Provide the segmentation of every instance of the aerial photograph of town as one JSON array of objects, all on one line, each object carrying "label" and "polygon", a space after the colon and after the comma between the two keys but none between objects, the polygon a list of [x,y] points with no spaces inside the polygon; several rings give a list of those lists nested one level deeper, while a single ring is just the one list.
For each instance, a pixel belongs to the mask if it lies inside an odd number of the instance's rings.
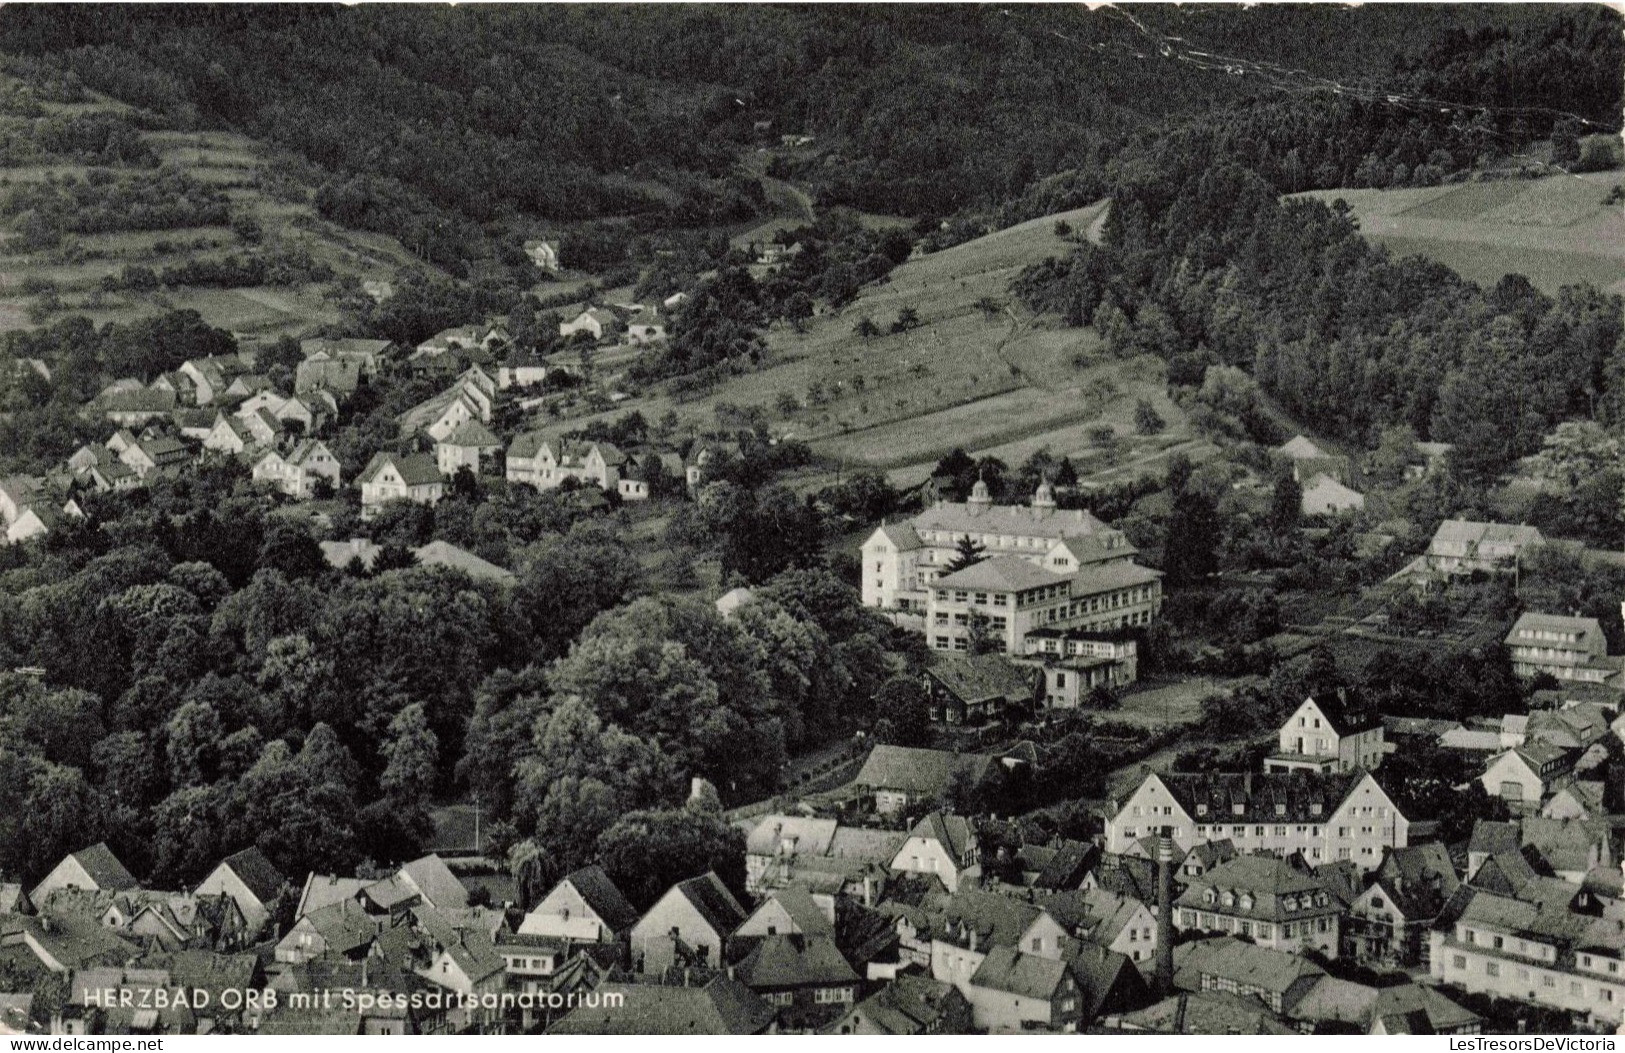
[{"label": "aerial photograph of town", "polygon": [[0,7],[0,1049],[158,1050],[202,1036],[513,1035],[1092,1035],[1565,1036],[1506,1049],[1611,1049],[1625,1019],[1625,9],[1604,4],[1212,4],[19,4]]}]

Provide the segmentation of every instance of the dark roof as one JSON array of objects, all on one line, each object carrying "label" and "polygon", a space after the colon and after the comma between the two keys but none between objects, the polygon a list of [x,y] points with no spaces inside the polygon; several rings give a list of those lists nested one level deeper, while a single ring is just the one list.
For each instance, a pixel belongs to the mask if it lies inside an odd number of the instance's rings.
[{"label": "dark roof", "polygon": [[[1219,909],[1226,914],[1283,922],[1305,915],[1314,916],[1341,909],[1340,901],[1328,897],[1325,883],[1314,875],[1301,872],[1281,858],[1265,855],[1241,856],[1219,865],[1199,876],[1189,876],[1189,886],[1176,902],[1181,906]],[[1237,896],[1233,906],[1207,907],[1205,901],[1209,888],[1220,894],[1233,891]]]},{"label": "dark roof", "polygon": [[310,912],[303,919],[325,939],[327,953],[347,955],[370,945],[380,928],[379,920],[365,913],[354,900],[343,900]]},{"label": "dark roof", "polygon": [[969,890],[954,893],[940,900],[931,912],[933,936],[960,946],[969,946],[974,932],[977,946],[1014,945],[1021,935],[1041,914],[1040,907],[995,892]]},{"label": "dark roof", "polygon": [[468,902],[468,893],[466,888],[438,855],[429,854],[402,865],[396,876],[407,878],[427,902],[440,909],[465,907]]},{"label": "dark roof", "polygon": [[1059,843],[1049,846],[1054,854],[1043,864],[1032,886],[1039,889],[1066,890],[1078,888],[1090,868],[1099,857],[1100,849],[1092,843],[1062,839]]},{"label": "dark roof", "polygon": [[1539,876],[1528,860],[1519,850],[1508,850],[1493,854],[1479,866],[1468,883],[1472,888],[1517,897]]},{"label": "dark roof", "polygon": [[615,932],[624,932],[637,922],[638,914],[600,865],[593,864],[570,873],[565,878],[605,925]]},{"label": "dark roof", "polygon": [[729,936],[748,916],[735,897],[728,890],[713,871],[681,882],[675,888],[690,902],[716,933],[724,937]]},{"label": "dark roof", "polygon": [[837,948],[833,938],[826,936],[805,936],[798,934],[778,934],[761,938],[754,949],[737,965],[736,976],[752,990],[839,986],[858,983],[859,978]]},{"label": "dark roof", "polygon": [[444,445],[458,447],[472,447],[494,449],[502,447],[501,441],[481,422],[474,417],[462,423],[449,435],[440,442]]},{"label": "dark roof", "polygon": [[171,418],[178,427],[185,428],[207,428],[212,427],[217,411],[207,408],[177,408],[171,413]]},{"label": "dark roof", "polygon": [[1312,700],[1325,716],[1332,730],[1340,736],[1367,730],[1380,724],[1380,719],[1375,712],[1360,705],[1356,702],[1342,698],[1335,694],[1312,695]]},{"label": "dark roof", "polygon": [[910,551],[923,547],[923,543],[912,526],[906,523],[893,524],[883,523],[877,530],[886,538],[900,551]]},{"label": "dark roof", "polygon": [[934,653],[927,662],[926,673],[959,701],[969,705],[1000,698],[1012,701],[1032,699],[1035,695],[1038,672],[1034,667],[1017,665],[1000,655],[995,654],[955,656]]},{"label": "dark roof", "polygon": [[1058,960],[1022,953],[1012,946],[1002,945],[991,949],[973,974],[970,983],[974,986],[1045,1001],[1052,999],[1068,974],[1067,963]]},{"label": "dark roof", "polygon": [[975,847],[975,834],[968,820],[963,817],[939,811],[933,811],[924,816],[910,831],[910,836],[938,841],[956,866],[967,866],[972,860]]},{"label": "dark roof", "polygon": [[222,865],[228,866],[262,904],[270,903],[287,883],[284,877],[257,846],[250,846],[222,860]]},{"label": "dark roof", "polygon": [[599,994],[620,994],[623,1000],[616,1005],[576,1008],[548,1028],[548,1033],[592,1035],[628,1034],[647,1035],[694,1035],[759,1034],[766,1032],[775,1018],[774,1009],[738,980],[719,976],[702,988],[608,983],[598,987]]},{"label": "dark roof", "polygon": [[1400,848],[1390,848],[1378,871],[1378,879],[1405,917],[1410,920],[1429,919],[1437,916],[1460,884],[1446,848],[1437,841]]},{"label": "dark roof", "polygon": [[973,780],[978,783],[987,777],[995,759],[985,754],[959,754],[936,750],[877,744],[871,751],[853,782],[874,788],[898,790],[924,796],[940,793],[955,770],[967,767]]},{"label": "dark roof", "polygon": [[177,400],[175,392],[169,389],[159,388],[134,391],[107,392],[100,396],[101,409],[106,413],[133,412],[167,413],[176,407]]},{"label": "dark roof", "polygon": [[1125,897],[1137,899],[1145,903],[1155,903],[1158,887],[1155,863],[1150,859],[1134,856],[1102,853],[1092,871],[1095,886]]},{"label": "dark roof", "polygon": [[1206,986],[1200,978],[1204,975],[1231,980],[1240,986],[1253,987],[1282,997],[1284,1009],[1290,1013],[1293,1005],[1325,973],[1322,968],[1300,955],[1267,948],[1227,936],[1182,944],[1174,948],[1176,986],[1185,990],[1202,990]]},{"label": "dark roof", "polygon": [[190,457],[190,449],[183,443],[171,437],[157,437],[142,440],[137,444],[157,464],[181,461]]},{"label": "dark roof", "polygon": [[1607,862],[1610,833],[1609,823],[1604,819],[1555,819],[1531,816],[1524,819],[1521,826],[1522,846],[1526,855],[1532,854],[1536,863],[1542,862],[1553,871],[1568,871],[1583,872],[1600,862]]},{"label": "dark roof", "polygon": [[893,1035],[917,1034],[935,1031],[944,1016],[957,1001],[963,1007],[962,1012],[968,1021],[970,1012],[957,988],[949,983],[926,976],[905,973],[898,976],[890,983],[860,1004],[865,1018],[871,1026]]},{"label": "dark roof", "polygon": [[72,856],[100,889],[119,891],[139,887],[139,882],[114,855],[105,842],[99,842],[94,845],[76,852]]},{"label": "dark roof", "polygon": [[1482,853],[1495,854],[1503,852],[1516,852],[1522,847],[1518,826],[1514,823],[1483,820],[1476,820],[1469,840],[1468,849],[1469,853]]},{"label": "dark roof", "polygon": [[1446,732],[1463,725],[1458,721],[1406,716],[1385,715],[1381,717],[1387,734],[1391,736],[1417,736],[1435,740]]},{"label": "dark roof", "polygon": [[1246,774],[1213,772],[1196,774],[1170,774],[1158,776],[1186,812],[1198,822],[1209,821],[1244,823],[1286,822],[1311,823],[1321,822],[1335,811],[1363,776],[1359,773],[1318,773],[1295,771],[1287,773]]},{"label": "dark roof", "polygon": [[444,482],[436,461],[432,455],[421,454],[409,455],[381,453],[374,455],[357,482],[370,482],[386,464],[393,463],[406,486],[427,485]]},{"label": "dark roof", "polygon": [[1114,993],[1122,987],[1121,999],[1131,1004],[1142,1004],[1146,991],[1146,984],[1141,974],[1127,955],[1107,949],[1096,943],[1079,942],[1067,956],[1067,963],[1079,986],[1081,996],[1080,1005],[1083,1020],[1088,1021],[1098,1016]]},{"label": "dark roof", "polygon": [[757,908],[757,912],[766,907],[768,902],[775,902],[796,927],[796,931],[804,935],[834,935],[835,928],[833,923],[805,888],[792,885],[774,891]]},{"label": "dark roof", "polygon": [[1218,991],[1175,993],[1150,1006],[1122,1016],[1124,1030],[1171,1034],[1298,1035],[1298,1031],[1285,1023],[1255,998]]},{"label": "dark roof", "polygon": [[999,555],[989,557],[961,570],[946,575],[933,583],[933,587],[966,590],[1023,591],[1066,582],[1071,576],[1048,571],[1021,557],[1010,555]]},{"label": "dark roof", "polygon": [[1199,861],[1204,871],[1235,858],[1238,854],[1232,839],[1227,837],[1214,841],[1206,841],[1194,846],[1187,855],[1187,860],[1193,857]]}]

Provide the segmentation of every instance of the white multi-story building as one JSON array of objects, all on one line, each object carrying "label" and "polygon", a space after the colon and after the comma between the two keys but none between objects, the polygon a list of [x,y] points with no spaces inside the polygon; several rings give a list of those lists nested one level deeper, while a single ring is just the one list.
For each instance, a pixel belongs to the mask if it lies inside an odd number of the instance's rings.
[{"label": "white multi-story building", "polygon": [[1535,527],[1471,521],[1447,520],[1441,523],[1431,541],[1425,560],[1428,569],[1448,573],[1457,573],[1514,571],[1525,549],[1544,542],[1543,534]]},{"label": "white multi-story building", "polygon": [[318,480],[325,479],[336,489],[340,481],[340,466],[338,460],[320,439],[304,439],[285,455],[275,450],[267,450],[256,461],[252,469],[252,478],[257,482],[270,482],[284,493],[298,500],[305,500],[313,497]]},{"label": "white multi-story building", "polygon": [[619,491],[623,473],[629,463],[629,457],[611,443],[595,441],[546,441],[538,433],[526,432],[517,436],[507,451],[506,476],[509,482],[525,483],[541,490],[554,489],[570,478],[606,491]]},{"label": "white multi-story building", "polygon": [[1105,852],[1125,854],[1140,838],[1166,831],[1183,852],[1208,841],[1232,840],[1239,853],[1267,852],[1285,856],[1299,851],[1310,864],[1349,861],[1365,871],[1378,867],[1386,849],[1407,846],[1410,822],[1369,772],[1316,774],[1297,770],[1289,773],[1244,774],[1226,773],[1178,774],[1148,773],[1139,785],[1105,820]]},{"label": "white multi-story building", "polygon": [[1266,772],[1301,770],[1320,772],[1349,772],[1360,768],[1375,769],[1380,765],[1384,752],[1384,727],[1373,713],[1350,711],[1337,697],[1311,698],[1305,700],[1280,728],[1277,752],[1265,758]]},{"label": "white multi-story building", "polygon": [[1432,934],[1429,961],[1432,975],[1441,982],[1459,985],[1469,991],[1526,1001],[1588,1016],[1597,1023],[1618,1027],[1625,1018],[1625,928],[1616,917],[1581,914],[1569,909],[1571,896],[1578,897],[1582,888],[1550,878],[1536,878],[1519,897],[1474,889],[1470,899],[1451,915],[1442,918]]},{"label": "white multi-story building", "polygon": [[1518,619],[1504,640],[1516,675],[1530,678],[1545,672],[1559,680],[1605,683],[1620,673],[1621,661],[1607,655],[1607,641],[1597,618],[1554,615],[1536,612],[1525,612]]},{"label": "white multi-story building", "polygon": [[[941,502],[905,523],[881,526],[863,545],[862,599],[869,606],[924,613],[927,643],[938,651],[970,651],[973,629],[980,627],[992,648],[1015,656],[1041,652],[1041,645],[1029,646],[1028,635],[1038,630],[1108,631],[1151,624],[1161,605],[1161,573],[1134,564],[1135,550],[1124,535],[1084,510],[1059,510],[1049,484],[1039,486],[1031,506],[994,506],[985,484],[979,481],[965,504]],[[950,571],[966,538],[984,554],[981,561],[957,571]]]},{"label": "white multi-story building", "polygon": [[1343,905],[1316,876],[1299,871],[1282,858],[1266,855],[1250,855],[1234,858],[1202,874],[1190,877],[1188,887],[1176,902],[1175,922],[1177,929],[1227,933],[1249,938],[1260,946],[1289,951],[1316,950],[1330,958],[1337,958]]}]

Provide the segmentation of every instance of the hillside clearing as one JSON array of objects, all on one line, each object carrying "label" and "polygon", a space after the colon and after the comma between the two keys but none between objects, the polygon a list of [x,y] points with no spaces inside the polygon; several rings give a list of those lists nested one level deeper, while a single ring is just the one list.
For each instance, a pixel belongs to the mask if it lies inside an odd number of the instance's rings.
[{"label": "hillside clearing", "polygon": [[1611,189],[1625,180],[1625,174],[1617,171],[1398,190],[1333,190],[1300,195],[1330,202],[1340,198],[1348,202],[1366,237],[1399,255],[1419,254],[1450,267],[1468,279],[1488,286],[1509,273],[1523,273],[1535,286],[1550,295],[1566,284],[1588,282],[1608,291],[1625,293],[1625,209],[1602,204]]},{"label": "hillside clearing", "polygon": [[[119,276],[128,265],[159,270],[193,261],[217,260],[245,253],[250,248],[230,226],[199,226],[160,230],[134,230],[70,235],[58,249],[25,252],[12,238],[0,245],[0,332],[37,325],[29,310],[44,283],[55,287],[63,311],[84,314],[97,323],[127,321],[173,309],[194,309],[210,324],[247,336],[298,335],[339,317],[318,286],[222,288],[179,286],[147,292],[103,291],[103,279]],[[417,262],[392,238],[345,230],[319,217],[308,200],[308,189],[286,184],[274,195],[266,188],[277,157],[258,141],[230,132],[147,131],[139,134],[165,165],[226,193],[233,216],[252,217],[264,231],[264,244],[305,251],[340,275],[386,279]],[[0,170],[0,185],[87,176],[91,166],[54,163]],[[123,105],[104,99],[92,104],[41,104],[47,113],[124,110]],[[0,88],[15,82],[0,77]]]},{"label": "hillside clearing", "polygon": [[[707,427],[718,403],[764,406],[781,434],[808,442],[816,453],[848,470],[862,466],[885,471],[901,486],[919,483],[937,460],[956,446],[1018,462],[1042,447],[1116,476],[1153,467],[1172,448],[1192,449],[1183,412],[1167,398],[1160,363],[1106,361],[1094,330],[1061,328],[1012,306],[1007,286],[1023,267],[1070,251],[1072,243],[1054,232],[1059,220],[1080,231],[1095,227],[1106,206],[1101,203],[1029,221],[942,251],[905,262],[839,312],[821,312],[800,333],[783,326],[766,335],[770,366],[730,379],[705,395],[680,401],[659,393],[623,401],[613,411],[538,424],[559,432],[636,409],[652,420],[671,410],[688,423]],[[1134,407],[1143,398],[1168,422],[1163,433],[1150,437],[1135,435]],[[904,333],[888,331],[904,309],[913,309],[920,324]],[[1118,448],[1106,457],[1091,430],[1111,427]],[[797,479],[800,486],[814,486],[836,475],[834,468]],[[864,339],[854,329],[866,317],[883,332]],[[779,405],[790,398],[799,407],[787,414]]]}]

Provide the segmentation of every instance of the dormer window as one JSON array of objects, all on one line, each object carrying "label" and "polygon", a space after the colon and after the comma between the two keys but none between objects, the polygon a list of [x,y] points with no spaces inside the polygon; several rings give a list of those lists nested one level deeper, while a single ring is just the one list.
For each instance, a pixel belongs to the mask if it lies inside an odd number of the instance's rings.
[{"label": "dormer window", "polygon": [[1199,803],[1196,807],[1197,816],[1205,816],[1208,812],[1208,806],[1204,803]]},{"label": "dormer window", "polygon": [[1249,893],[1243,893],[1240,898],[1240,907],[1244,910],[1251,910],[1254,905],[1254,897]]},{"label": "dormer window", "polygon": [[1310,814],[1319,816],[1322,812],[1322,806],[1319,802],[1310,804]]},{"label": "dormer window", "polygon": [[1204,902],[1210,905],[1214,903],[1216,899],[1216,892],[1210,887],[1204,891]]},{"label": "dormer window", "polygon": [[1286,812],[1285,804],[1280,803],[1275,804],[1275,814],[1278,816],[1284,816]]},{"label": "dormer window", "polygon": [[1287,911],[1295,911],[1298,907],[1298,901],[1296,896],[1290,894],[1283,897],[1282,906]]},{"label": "dormer window", "polygon": [[1238,816],[1243,815],[1245,811],[1245,806],[1241,803],[1234,803],[1232,806],[1232,814]]}]

